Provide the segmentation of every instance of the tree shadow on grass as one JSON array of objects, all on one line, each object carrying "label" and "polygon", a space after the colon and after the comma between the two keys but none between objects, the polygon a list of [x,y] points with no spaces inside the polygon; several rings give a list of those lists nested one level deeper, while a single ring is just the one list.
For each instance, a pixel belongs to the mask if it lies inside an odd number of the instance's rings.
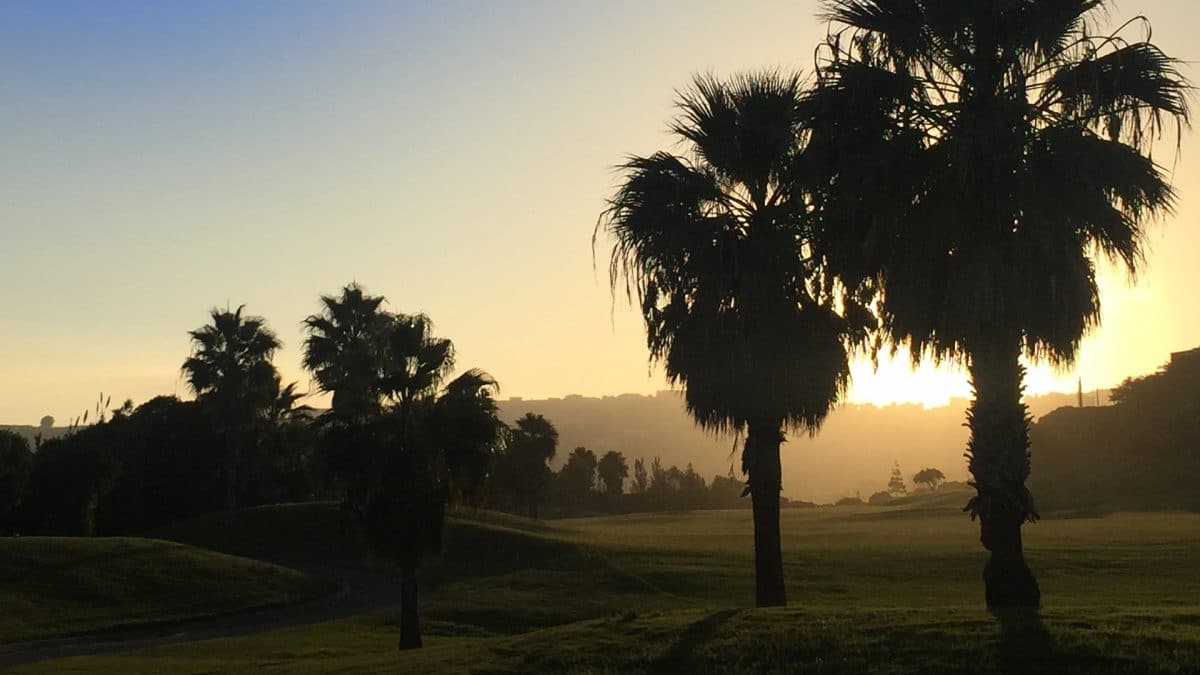
[{"label": "tree shadow on grass", "polygon": [[1036,608],[992,609],[992,614],[996,617],[1001,629],[998,659],[999,671],[1007,674],[1046,673],[1058,672],[1062,664],[1056,662],[1054,641],[1043,624],[1039,612]]},{"label": "tree shadow on grass", "polygon": [[683,630],[668,648],[652,665],[651,672],[678,673],[694,672],[692,661],[695,649],[713,636],[720,627],[739,612],[736,608],[715,612],[693,623]]}]

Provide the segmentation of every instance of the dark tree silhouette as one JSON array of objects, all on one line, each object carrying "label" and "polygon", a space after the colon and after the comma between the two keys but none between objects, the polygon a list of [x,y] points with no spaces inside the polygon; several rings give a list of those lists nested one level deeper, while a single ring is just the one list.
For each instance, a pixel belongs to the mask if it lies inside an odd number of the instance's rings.
[{"label": "dark tree silhouette", "polygon": [[639,458],[634,461],[633,470],[633,476],[631,489],[634,494],[644,494],[648,491],[650,483],[649,475],[646,469],[644,458]]},{"label": "dark tree silhouette", "polygon": [[609,451],[600,458],[597,467],[597,474],[598,482],[605,494],[612,496],[623,494],[624,489],[624,483],[629,474],[629,468],[623,454],[616,451]]},{"label": "dark tree silhouette", "polygon": [[592,492],[596,485],[596,476],[598,461],[593,451],[583,447],[577,447],[572,452],[558,474],[557,479],[562,497],[571,502],[577,502],[586,498]]},{"label": "dark tree silhouette", "polygon": [[914,484],[926,486],[930,491],[935,490],[938,484],[945,480],[945,475],[939,469],[933,468],[925,468],[915,474],[912,478]]},{"label": "dark tree silhouette", "polygon": [[557,453],[558,432],[552,423],[543,416],[528,413],[517,420],[505,452],[498,458],[497,477],[514,500],[517,511],[534,518],[538,517],[540,500],[553,475],[548,465]]},{"label": "dark tree silhouette", "polygon": [[[622,276],[628,296],[636,298],[645,321],[651,358],[664,364],[669,381],[684,388],[688,411],[702,427],[720,432],[747,432],[741,459],[753,505],[755,537],[756,603],[761,606],[786,604],[779,527],[781,480],[780,450],[787,428],[815,434],[850,379],[845,339],[861,335],[873,318],[828,275],[813,245],[813,229],[821,223],[814,216],[802,155],[801,83],[798,77],[764,72],[723,82],[701,76],[679,101],[680,114],[671,129],[690,149],[685,158],[661,152],[648,157],[633,157],[621,167],[625,178],[596,227],[614,237],[610,271],[614,293]],[[837,309],[846,307],[850,322]]]},{"label": "dark tree silhouette", "polygon": [[332,446],[340,454],[349,505],[362,519],[372,548],[395,557],[401,572],[400,649],[420,648],[422,642],[419,628],[417,571],[424,553],[440,551],[446,509],[452,498],[473,499],[491,458],[504,438],[494,399],[495,381],[482,371],[471,370],[448,382],[455,365],[452,342],[432,335],[432,323],[423,315],[391,314],[380,309],[384,298],[368,296],[358,285],[345,286],[340,297],[322,297],[323,313],[308,317],[304,362],[322,389],[332,393],[334,405],[322,419]]},{"label": "dark tree silhouette", "polygon": [[886,505],[891,503],[894,498],[893,494],[888,491],[879,491],[874,493],[868,498],[867,503],[873,505]]},{"label": "dark tree silhouette", "polygon": [[887,492],[893,496],[902,496],[907,494],[907,487],[905,483],[904,478],[897,461],[893,467],[887,488]]},{"label": "dark tree silhouette", "polygon": [[225,437],[224,477],[225,497],[224,506],[228,509],[236,508],[239,485],[239,469],[244,448],[251,444],[255,420],[272,406],[278,390],[278,375],[271,359],[281,343],[262,317],[242,315],[243,306],[239,306],[235,311],[211,309],[212,323],[190,332],[193,348],[192,355],[184,362],[182,369],[190,387],[200,401],[214,417],[216,427]]},{"label": "dark tree silhouette", "polygon": [[13,528],[13,514],[20,504],[29,481],[33,463],[33,455],[25,438],[15,432],[0,428],[0,535]]},{"label": "dark tree silhouette", "polygon": [[[827,189],[821,209],[834,270],[845,278],[869,278],[882,293],[881,319],[893,344],[909,346],[913,358],[959,359],[968,367],[975,395],[969,413],[969,467],[977,493],[965,509],[981,522],[981,542],[992,553],[984,571],[987,604],[993,607],[1039,605],[1040,590],[1022,555],[1021,526],[1038,515],[1025,482],[1030,470],[1027,411],[1023,403],[1023,358],[1067,365],[1075,358],[1081,337],[1099,321],[1100,304],[1094,266],[1097,252],[1135,272],[1141,266],[1144,222],[1170,209],[1174,195],[1164,171],[1147,155],[1166,125],[1187,123],[1189,90],[1174,61],[1149,42],[1147,21],[1140,17],[1110,36],[1091,31],[1105,4],[1102,0],[825,0],[832,26],[827,44],[818,52],[819,80],[807,104],[811,130],[810,157],[821,156]],[[1141,26],[1145,35],[1128,35]]]}]

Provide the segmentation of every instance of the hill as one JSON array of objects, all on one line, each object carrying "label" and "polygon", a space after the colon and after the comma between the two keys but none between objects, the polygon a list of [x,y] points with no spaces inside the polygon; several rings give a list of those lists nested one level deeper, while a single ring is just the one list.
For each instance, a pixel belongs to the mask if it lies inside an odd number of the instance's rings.
[{"label": "hill", "polygon": [[1099,408],[1062,408],[1036,422],[1031,434],[1035,465],[1029,484],[1043,509],[1200,509],[1200,395],[1200,349],[1177,353],[1155,374],[1127,380],[1112,392],[1116,405]]},{"label": "hill", "polygon": [[134,538],[80,538],[0,537],[0,644],[94,631],[199,618],[285,604],[311,598],[335,590],[328,582],[276,565],[164,541]]},{"label": "hill", "polygon": [[[968,433],[963,426],[968,401],[957,399],[947,406],[927,409],[919,405],[846,405],[834,411],[817,437],[791,437],[783,452],[784,494],[793,499],[827,504],[859,492],[864,499],[874,492],[885,489],[893,463],[898,461],[907,479],[924,467],[940,468],[951,481],[966,481],[967,473],[963,456]],[[637,458],[661,457],[665,465],[692,463],[701,476],[727,475],[732,468],[740,476],[740,462],[733,436],[718,436],[699,430],[687,415],[678,393],[665,391],[652,396],[629,394],[599,398],[575,396],[542,400],[510,399],[500,402],[502,418],[511,423],[528,411],[544,415],[560,430],[560,444],[556,468],[574,446],[585,446],[600,454],[613,449],[624,453],[630,464]],[[1052,394],[1028,399],[1032,416],[1038,418],[1063,405],[1076,405],[1076,394]],[[1102,403],[1108,403],[1107,392],[1096,392],[1087,397],[1099,396]]]}]

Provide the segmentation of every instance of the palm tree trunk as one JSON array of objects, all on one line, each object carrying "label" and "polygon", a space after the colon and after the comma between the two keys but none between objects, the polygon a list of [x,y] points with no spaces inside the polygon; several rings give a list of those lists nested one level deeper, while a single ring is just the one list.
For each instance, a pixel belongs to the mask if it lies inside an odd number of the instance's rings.
[{"label": "palm tree trunk", "polygon": [[1025,521],[1036,519],[1032,498],[1025,484],[1030,471],[1029,438],[1029,421],[1027,409],[1022,400],[1024,369],[1019,360],[1020,353],[1019,340],[1015,338],[992,340],[972,351],[969,365],[975,396],[968,413],[970,436],[968,446],[969,468],[978,494],[968,505],[968,510],[981,521],[981,544],[992,554],[983,572],[987,605],[991,608],[1036,607],[1040,604],[1040,589],[1023,556],[1021,528]]},{"label": "palm tree trunk", "polygon": [[781,474],[780,447],[782,442],[781,423],[750,423],[744,451],[744,458],[752,501],[754,531],[756,602],[757,607],[784,606],[786,602],[780,535],[780,508]]},{"label": "palm tree trunk", "polygon": [[416,577],[416,564],[412,562],[406,562],[401,565],[401,601],[399,627],[400,633],[398,646],[400,650],[418,649],[422,646],[419,624],[418,599],[418,587]]}]

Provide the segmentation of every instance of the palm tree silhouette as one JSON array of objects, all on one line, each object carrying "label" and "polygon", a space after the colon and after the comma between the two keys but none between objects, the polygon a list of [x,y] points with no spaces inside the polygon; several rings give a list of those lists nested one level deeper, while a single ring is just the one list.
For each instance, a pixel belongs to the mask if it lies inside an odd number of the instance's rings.
[{"label": "palm tree silhouette", "polygon": [[1170,210],[1174,195],[1163,169],[1149,157],[1151,146],[1169,124],[1177,131],[1188,119],[1188,86],[1172,60],[1142,36],[1126,36],[1147,21],[1137,18],[1110,36],[1091,31],[1104,0],[826,0],[831,36],[818,54],[819,79],[806,104],[811,130],[810,155],[823,173],[826,246],[838,275],[866,280],[882,293],[880,311],[885,333],[894,345],[908,345],[913,358],[958,359],[968,367],[975,396],[969,411],[969,466],[977,494],[964,509],[981,521],[981,543],[992,553],[984,572],[988,606],[1038,606],[1041,592],[1022,555],[1021,526],[1038,515],[1025,482],[1030,470],[1027,410],[1023,403],[1023,357],[1065,366],[1075,359],[1082,336],[1099,322],[1100,303],[1094,266],[1099,253],[1133,273],[1141,267],[1145,221]]},{"label": "palm tree silhouette", "polygon": [[243,316],[243,305],[234,310],[210,310],[211,323],[189,333],[193,347],[192,355],[183,362],[182,370],[192,391],[200,402],[208,408],[225,440],[224,479],[225,486],[224,505],[229,510],[237,506],[238,472],[243,448],[251,442],[255,420],[271,408],[279,391],[278,375],[271,359],[281,343],[261,316]]},{"label": "palm tree silhouette", "polygon": [[541,496],[553,476],[548,464],[556,456],[559,434],[553,424],[540,414],[528,413],[518,419],[510,433],[510,441],[496,468],[496,479],[514,499],[514,508],[530,517],[537,518],[539,511],[538,507]]},{"label": "palm tree silhouette", "polygon": [[686,158],[662,152],[646,157],[632,157],[621,168],[625,177],[596,227],[615,238],[609,269],[614,291],[621,276],[628,296],[636,296],[645,322],[651,358],[664,364],[668,381],[684,387],[688,411],[702,427],[716,431],[747,431],[742,457],[752,502],[755,536],[756,602],[761,606],[786,604],[778,517],[781,486],[780,446],[788,428],[814,435],[849,383],[847,338],[862,338],[872,318],[826,271],[811,234],[819,223],[813,216],[802,143],[801,82],[798,76],[770,72],[737,77],[728,82],[700,76],[679,100],[680,115],[670,129],[691,149]]},{"label": "palm tree silhouette", "polygon": [[380,309],[385,299],[381,296],[370,296],[358,284],[350,284],[342,289],[340,296],[321,296],[322,312],[305,318],[304,325],[308,336],[304,342],[303,366],[312,373],[320,390],[332,393],[332,411],[342,418],[354,418],[372,414],[378,410],[381,400],[382,352],[385,344],[384,333],[389,323],[387,314]]},{"label": "palm tree silhouette", "polygon": [[499,421],[494,396],[496,381],[480,370],[471,370],[447,382],[455,364],[453,343],[432,334],[432,322],[423,315],[391,314],[380,309],[384,298],[369,296],[360,286],[345,286],[340,297],[322,297],[323,312],[305,320],[309,335],[305,345],[304,362],[322,390],[333,393],[333,407],[322,417],[327,436],[343,455],[349,506],[362,518],[372,548],[395,557],[401,572],[400,649],[420,648],[417,571],[424,553],[440,551],[446,509],[451,498],[473,500],[486,476],[492,457],[504,441],[504,425]]},{"label": "palm tree silhouette", "polygon": [[629,475],[629,468],[623,453],[616,451],[608,451],[599,460],[597,467],[597,478],[605,494],[612,496],[623,494],[624,483]]}]

